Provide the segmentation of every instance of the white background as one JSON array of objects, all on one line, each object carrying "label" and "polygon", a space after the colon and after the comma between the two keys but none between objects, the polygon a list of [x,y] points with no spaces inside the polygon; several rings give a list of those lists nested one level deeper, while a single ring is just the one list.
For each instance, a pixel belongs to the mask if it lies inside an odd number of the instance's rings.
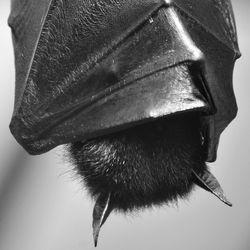
[{"label": "white background", "polygon": [[[98,249],[103,250],[135,250],[142,249],[147,250],[156,249],[183,250],[250,250],[250,120],[249,116],[250,98],[250,86],[249,82],[250,66],[250,0],[234,0],[233,2],[238,29],[240,48],[243,56],[236,64],[234,79],[234,84],[239,110],[237,118],[223,133],[220,143],[217,161],[209,166],[220,181],[227,195],[233,203],[233,208],[226,207],[210,194],[197,188],[192,194],[188,201],[181,201],[178,206],[158,208],[135,215],[126,217],[118,214],[113,214],[102,229]],[[73,167],[62,158],[63,150],[59,148],[41,156],[29,156],[16,142],[10,133],[8,127],[12,112],[14,100],[14,63],[10,31],[6,24],[9,11],[9,1],[0,0],[0,96],[1,100],[0,111],[0,242],[0,250],[82,250],[93,249],[91,221],[93,203],[87,196],[80,182],[71,171]]]}]

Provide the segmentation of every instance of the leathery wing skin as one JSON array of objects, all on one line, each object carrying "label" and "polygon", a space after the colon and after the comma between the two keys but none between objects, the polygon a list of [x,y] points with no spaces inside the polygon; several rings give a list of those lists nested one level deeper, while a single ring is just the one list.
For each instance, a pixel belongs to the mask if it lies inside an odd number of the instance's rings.
[{"label": "leathery wing skin", "polygon": [[[205,136],[208,147],[208,161],[214,161],[220,134],[236,114],[237,108],[232,86],[232,74],[235,60],[240,54],[238,49],[235,25],[230,1],[206,0],[201,3],[197,0],[177,0],[173,1],[147,0],[128,1],[120,0],[103,1],[99,0],[84,1],[80,0],[73,1],[65,0],[58,1],[20,0],[12,0],[12,11],[9,21],[12,28],[16,62],[16,95],[15,106],[10,126],[11,131],[19,143],[31,154],[43,153],[61,144],[95,137],[174,113],[198,110],[205,112],[203,118],[206,129]],[[190,76],[180,75],[174,66],[186,63],[196,70],[190,70]],[[202,78],[200,86],[192,78]],[[194,71],[198,76],[191,76]],[[178,84],[181,78],[183,84]]]}]

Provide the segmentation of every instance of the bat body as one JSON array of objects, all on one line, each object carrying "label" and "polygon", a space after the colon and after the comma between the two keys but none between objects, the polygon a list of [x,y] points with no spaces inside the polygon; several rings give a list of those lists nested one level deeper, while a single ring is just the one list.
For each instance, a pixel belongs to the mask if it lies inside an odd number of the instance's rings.
[{"label": "bat body", "polygon": [[158,120],[107,136],[93,139],[86,142],[73,143],[70,149],[72,156],[79,168],[79,172],[83,177],[90,190],[92,195],[98,197],[110,193],[112,194],[110,206],[114,209],[126,211],[164,203],[175,200],[179,197],[186,196],[193,186],[193,180],[192,169],[199,173],[203,173],[206,168],[205,163],[205,151],[202,145],[200,135],[200,128],[199,115],[185,115]]},{"label": "bat body", "polygon": [[19,143],[31,154],[44,153],[58,145],[67,144],[72,158],[96,202],[93,217],[94,238],[96,243],[100,228],[111,211],[115,209],[126,211],[169,202],[181,197],[185,197],[196,183],[213,193],[226,203],[230,205],[218,183],[207,168],[205,162],[215,160],[220,134],[238,112],[232,85],[232,74],[235,61],[240,55],[232,9],[230,1],[208,0],[132,0],[128,1],[118,0],[57,1],[12,0],[12,11],[8,22],[12,28],[16,62],[16,96],[13,116],[10,126],[11,131]]}]

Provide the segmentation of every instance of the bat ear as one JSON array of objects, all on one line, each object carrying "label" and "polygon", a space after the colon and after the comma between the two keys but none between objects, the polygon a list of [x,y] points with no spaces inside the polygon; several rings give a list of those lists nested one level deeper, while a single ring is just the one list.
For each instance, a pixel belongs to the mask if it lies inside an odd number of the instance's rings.
[{"label": "bat ear", "polygon": [[93,223],[92,225],[93,229],[93,234],[95,248],[97,246],[98,238],[101,226],[105,223],[106,220],[112,211],[113,210],[110,201],[111,193],[107,193],[109,194],[102,194],[98,197],[94,207],[93,214]]},{"label": "bat ear", "polygon": [[195,184],[196,184],[202,188],[212,193],[223,202],[227,205],[230,206],[232,206],[232,204],[226,197],[223,190],[220,185],[218,181],[215,177],[210,171],[206,170],[205,171],[204,173],[199,174],[192,170],[194,176],[194,180]]}]

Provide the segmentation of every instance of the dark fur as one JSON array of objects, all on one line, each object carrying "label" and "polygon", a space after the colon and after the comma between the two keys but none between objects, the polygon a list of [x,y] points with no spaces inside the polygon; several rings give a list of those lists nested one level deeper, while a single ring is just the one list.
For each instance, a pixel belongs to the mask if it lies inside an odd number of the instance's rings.
[{"label": "dark fur", "polygon": [[200,125],[199,116],[195,114],[183,114],[162,119],[113,134],[83,142],[78,142],[71,145],[69,150],[73,159],[91,194],[95,197],[101,194],[112,192],[111,200],[113,208],[125,211],[149,206],[175,200],[179,197],[184,197],[190,192],[193,186],[192,168],[197,172],[202,172],[206,168],[205,161],[205,156],[202,145],[200,133]]}]

